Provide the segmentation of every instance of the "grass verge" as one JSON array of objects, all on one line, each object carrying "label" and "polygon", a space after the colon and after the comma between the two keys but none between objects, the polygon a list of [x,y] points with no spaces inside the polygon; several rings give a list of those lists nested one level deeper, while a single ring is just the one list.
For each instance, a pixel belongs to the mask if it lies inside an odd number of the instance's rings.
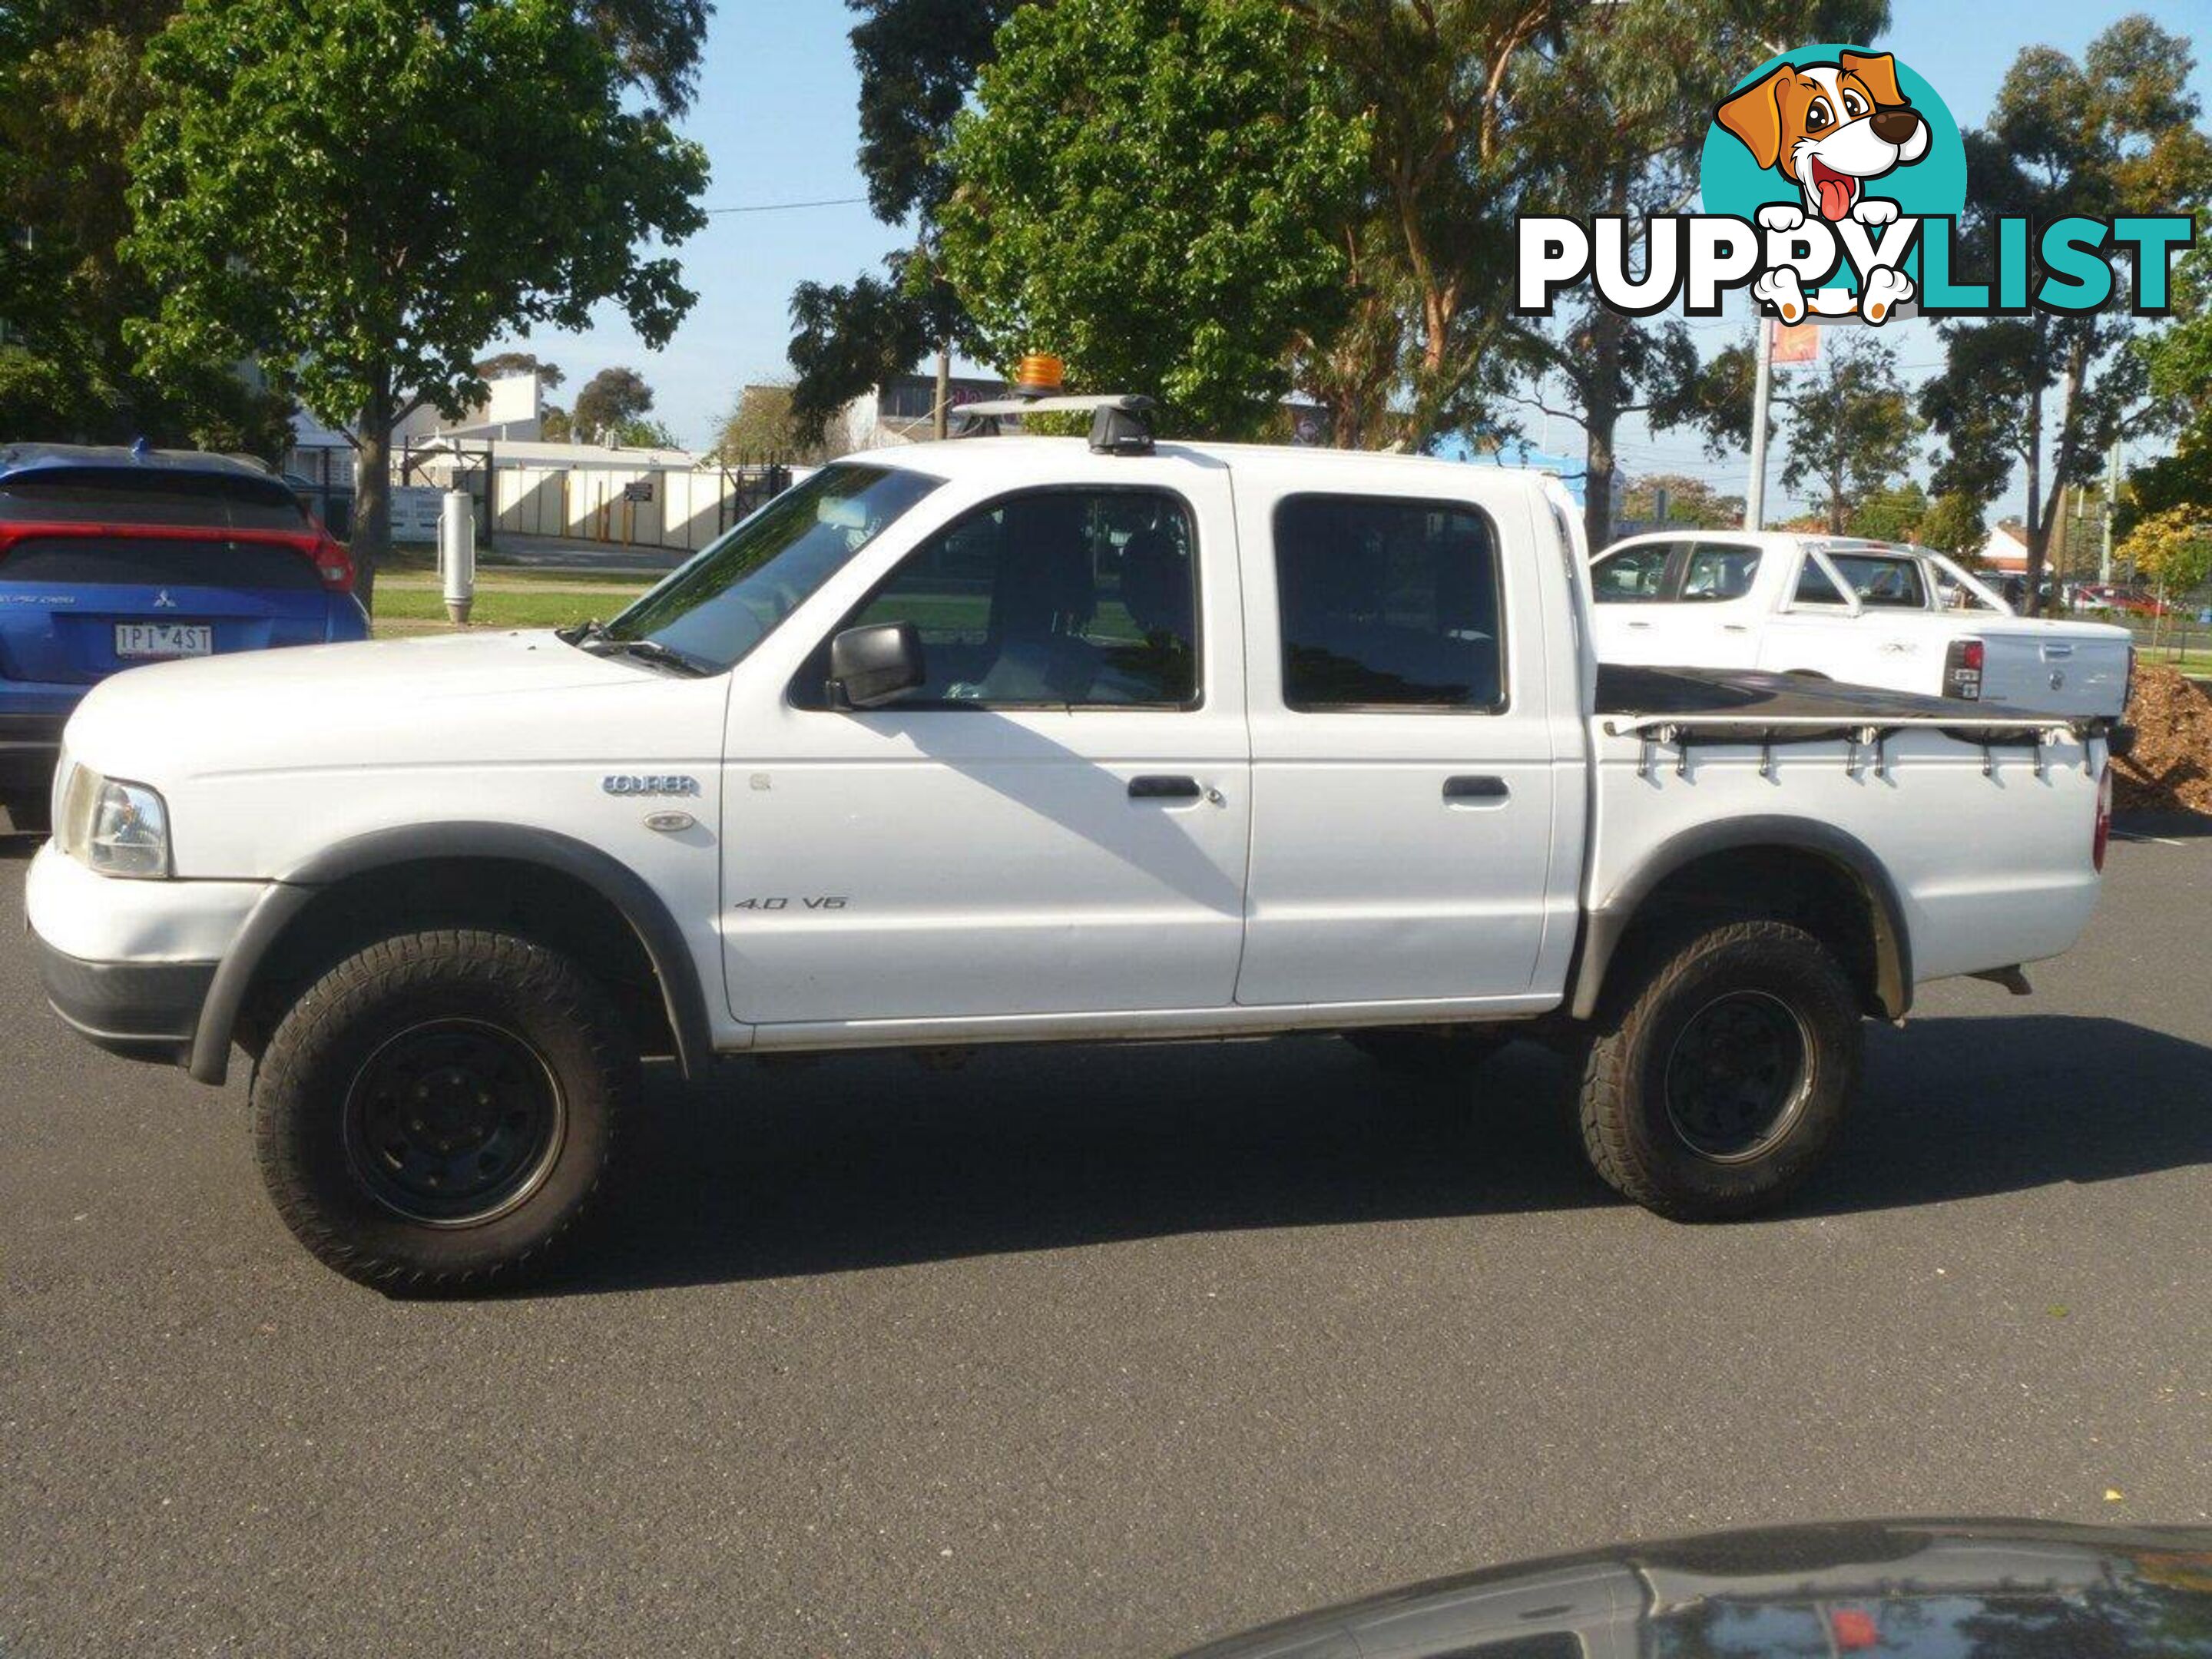
[{"label": "grass verge", "polygon": [[[640,583],[592,585],[554,581],[543,584],[479,583],[471,612],[471,627],[495,629],[560,627],[594,617],[607,618],[623,608],[647,585]],[[376,634],[420,632],[449,626],[441,592],[435,584],[380,580],[376,588],[374,621]]]}]

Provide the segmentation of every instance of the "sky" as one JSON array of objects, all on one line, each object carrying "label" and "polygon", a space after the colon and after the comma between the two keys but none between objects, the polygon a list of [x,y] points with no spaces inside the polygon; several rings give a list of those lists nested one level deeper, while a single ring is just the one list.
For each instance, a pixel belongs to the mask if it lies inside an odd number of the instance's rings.
[{"label": "sky", "polygon": [[[857,82],[847,38],[853,19],[842,0],[721,0],[709,29],[697,98],[683,130],[706,149],[713,168],[708,228],[678,250],[697,303],[665,348],[649,352],[611,306],[581,334],[541,331],[520,343],[567,372],[563,398],[602,367],[635,367],[656,392],[655,412],[684,444],[702,447],[745,382],[787,375],[788,298],[800,281],[848,282],[902,244],[899,231],[872,218],[855,165]],[[2193,88],[2212,109],[2212,0],[1892,0],[1894,27],[1878,44],[1909,63],[1936,87],[1963,128],[1984,119],[2006,69],[2022,46],[2046,44],[2076,56],[2097,33],[2126,12],[2145,10],[2167,28],[2200,40]],[[1631,473],[1685,472],[1741,494],[1746,470],[1741,459],[1711,461],[1695,440],[1650,433],[1632,417],[1620,435],[1622,463]],[[1923,378],[1939,357],[1932,323],[1910,319],[1887,330],[1909,379]],[[1727,318],[1697,325],[1710,349],[1741,335],[1742,322]],[[1579,453],[1579,432],[1553,421],[1547,448]],[[2023,491],[2018,478],[2000,511],[2017,511]],[[1530,416],[1532,439],[1545,437],[1541,416]]]}]

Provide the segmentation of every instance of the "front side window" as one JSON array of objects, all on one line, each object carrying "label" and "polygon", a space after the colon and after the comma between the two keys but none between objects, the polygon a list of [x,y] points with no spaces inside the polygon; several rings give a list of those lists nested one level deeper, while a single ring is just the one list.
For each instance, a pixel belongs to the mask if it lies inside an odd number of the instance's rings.
[{"label": "front side window", "polygon": [[620,645],[649,641],[705,672],[725,671],[744,658],[839,569],[940,483],[940,480],[905,469],[843,463],[825,469],[771,501],[634,603],[592,639]]},{"label": "front side window", "polygon": [[1662,599],[1667,568],[1674,544],[1656,543],[1626,548],[1595,564],[1593,574],[1593,597],[1595,603],[1605,604],[1654,602]]},{"label": "front side window", "polygon": [[1759,550],[1738,544],[1700,543],[1693,546],[1685,566],[1680,598],[1686,602],[1728,602],[1746,597],[1751,590],[1760,560]]},{"label": "front side window", "polygon": [[1496,539],[1486,515],[1464,504],[1344,496],[1297,496],[1278,505],[1274,523],[1285,705],[1310,712],[1411,709],[1493,713],[1504,706],[1502,592]]},{"label": "front side window", "polygon": [[1927,605],[1926,589],[1918,560],[1905,557],[1830,553],[1830,561],[1865,606],[1924,609]]},{"label": "front side window", "polygon": [[[1037,490],[1005,498],[961,519],[908,555],[882,586],[833,629],[909,622],[920,635],[926,678],[896,706],[976,708],[1017,707],[1194,707],[1199,687],[1196,538],[1189,512],[1179,496],[1161,490],[1119,488]],[[824,708],[829,642],[826,638],[792,684],[791,700],[799,708]]]}]

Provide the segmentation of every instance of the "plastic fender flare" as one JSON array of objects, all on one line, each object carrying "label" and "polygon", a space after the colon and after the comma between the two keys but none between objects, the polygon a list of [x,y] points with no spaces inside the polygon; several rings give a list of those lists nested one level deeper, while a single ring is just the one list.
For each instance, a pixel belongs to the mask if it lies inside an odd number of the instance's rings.
[{"label": "plastic fender flare", "polygon": [[696,963],[673,918],[656,890],[626,865],[597,847],[529,824],[463,822],[409,825],[371,832],[326,848],[278,877],[252,908],[210,986],[191,1046],[186,1070],[197,1081],[219,1085],[227,1079],[233,1035],[246,997],[264,958],[321,889],[376,869],[408,863],[488,858],[536,865],[581,881],[611,903],[631,927],[659,981],[679,1067],[687,1079],[704,1073],[714,1053],[706,1006]]},{"label": "plastic fender flare", "polygon": [[1571,1013],[1579,1020],[1594,1016],[1612,958],[1648,896],[1670,876],[1698,860],[1722,852],[1779,848],[1813,852],[1850,875],[1868,902],[1875,941],[1875,998],[1887,1018],[1902,1019],[1911,1006],[1914,985],[1910,936],[1902,900],[1885,865],[1866,844],[1847,832],[1820,821],[1777,816],[1755,816],[1694,826],[1663,842],[1601,903],[1589,908],[1571,980]]}]

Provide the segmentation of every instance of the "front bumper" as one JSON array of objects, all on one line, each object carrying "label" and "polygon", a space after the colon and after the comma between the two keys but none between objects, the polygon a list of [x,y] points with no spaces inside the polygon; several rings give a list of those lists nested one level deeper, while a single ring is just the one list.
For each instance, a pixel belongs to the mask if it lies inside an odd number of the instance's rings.
[{"label": "front bumper", "polygon": [[216,962],[96,962],[72,957],[33,934],[40,979],[53,1010],[80,1034],[110,1053],[149,1061],[182,1065],[189,1057],[202,1010],[218,965]]},{"label": "front bumper", "polygon": [[270,884],[201,880],[126,880],[93,873],[48,842],[34,857],[26,881],[25,915],[46,992],[57,1013],[90,1040],[112,1052],[139,1059],[182,1064],[188,1060],[216,971]]}]

